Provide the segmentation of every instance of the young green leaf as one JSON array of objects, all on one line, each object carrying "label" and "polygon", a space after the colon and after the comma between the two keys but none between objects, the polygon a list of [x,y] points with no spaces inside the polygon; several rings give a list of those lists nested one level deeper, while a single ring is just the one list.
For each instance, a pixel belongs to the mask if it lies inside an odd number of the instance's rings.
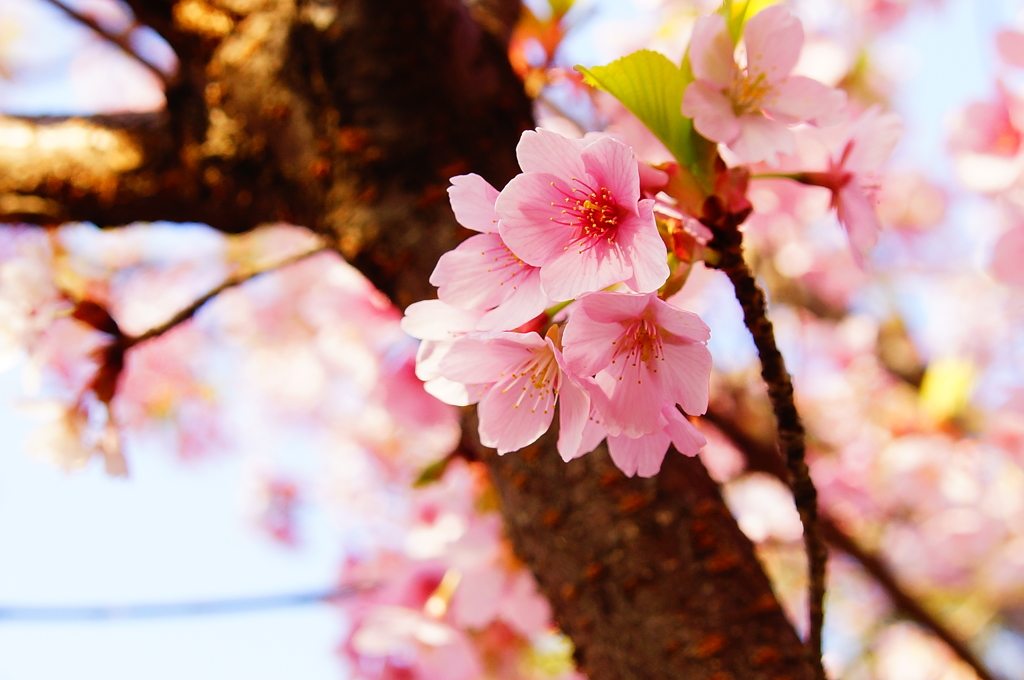
[{"label": "young green leaf", "polygon": [[668,149],[680,164],[702,180],[707,176],[706,167],[715,147],[694,132],[691,120],[683,117],[680,110],[684,90],[693,77],[662,54],[648,50],[640,50],[607,65],[588,68],[577,66],[587,83],[611,94],[648,127]]},{"label": "young green leaf", "polygon": [[745,23],[760,11],[779,2],[778,0],[725,0],[718,11],[726,18],[730,34],[734,43],[738,42],[742,34]]}]

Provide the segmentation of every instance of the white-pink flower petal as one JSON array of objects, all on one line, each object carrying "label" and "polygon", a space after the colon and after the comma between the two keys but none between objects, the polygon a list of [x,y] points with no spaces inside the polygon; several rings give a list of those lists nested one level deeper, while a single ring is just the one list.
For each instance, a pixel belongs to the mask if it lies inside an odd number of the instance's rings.
[{"label": "white-pink flower petal", "polygon": [[728,145],[739,136],[741,129],[740,121],[733,110],[732,103],[726,95],[714,85],[702,80],[696,80],[686,88],[682,102],[682,115],[693,119],[694,126],[701,135],[710,140]]},{"label": "white-pink flower petal", "polygon": [[497,216],[494,210],[494,205],[499,192],[479,175],[473,174],[454,176],[450,180],[452,184],[448,189],[449,199],[457,221],[466,228],[481,232],[488,233],[497,231]]},{"label": "white-pink flower petal", "polygon": [[734,57],[735,46],[730,35],[724,17],[720,14],[716,13],[698,18],[694,24],[689,47],[691,68],[696,79],[709,82],[726,89],[731,86],[737,70]]},{"label": "white-pink flower petal", "polygon": [[549,173],[567,179],[574,177],[583,177],[587,174],[580,155],[582,147],[586,142],[582,140],[575,140],[545,129],[524,132],[517,147],[517,157],[523,173]]},{"label": "white-pink flower petal", "polygon": [[757,74],[764,74],[769,83],[776,83],[789,75],[799,59],[804,41],[804,33],[801,22],[788,11],[784,5],[774,5],[758,13],[745,24],[743,41],[746,49],[747,68],[752,78]]}]

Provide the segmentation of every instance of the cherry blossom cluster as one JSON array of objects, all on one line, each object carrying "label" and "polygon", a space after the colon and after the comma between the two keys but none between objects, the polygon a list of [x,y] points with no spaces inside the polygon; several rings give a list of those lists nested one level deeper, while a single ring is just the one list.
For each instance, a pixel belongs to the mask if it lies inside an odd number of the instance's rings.
[{"label": "cherry blossom cluster", "polygon": [[[478,233],[441,258],[429,280],[438,288],[438,299],[414,304],[407,311],[402,328],[421,341],[416,370],[430,393],[453,405],[479,404],[480,440],[504,454],[535,442],[550,426],[558,403],[560,429],[558,450],[565,461],[586,454],[605,438],[615,463],[627,474],[654,475],[671,443],[684,454],[693,455],[706,443],[687,418],[706,412],[711,361],[706,345],[711,334],[699,317],[666,301],[684,282],[687,269],[673,270],[701,258],[711,233],[700,222],[705,193],[695,201],[674,193],[672,178],[685,171],[673,163],[648,167],[620,137],[591,133],[578,140],[541,128],[524,134],[516,151],[522,172],[500,191],[475,174],[453,177],[449,195],[458,223]],[[839,221],[848,233],[858,264],[875,244],[880,226],[873,204],[877,170],[890,153],[900,132],[898,119],[875,108],[856,116],[842,91],[792,72],[803,48],[803,25],[782,6],[771,6],[747,20],[739,45],[722,13],[698,19],[687,53],[693,77],[684,91],[678,116],[692,119],[694,131],[720,146],[710,152],[727,160],[712,180],[721,205],[746,206],[746,177],[763,162],[782,171],[762,175],[829,189]]]},{"label": "cherry blossom cluster", "polygon": [[402,328],[422,341],[416,371],[431,393],[452,405],[478,404],[480,441],[504,454],[535,442],[549,427],[558,404],[560,428],[558,451],[566,462],[590,451],[606,437],[613,460],[626,474],[656,474],[671,442],[683,454],[695,455],[706,441],[685,416],[705,413],[712,359],[706,345],[711,333],[698,316],[659,299],[658,290],[668,279],[667,250],[654,217],[654,200],[642,197],[639,164],[629,146],[606,135],[572,140],[547,130],[525,132],[516,150],[522,171],[500,193],[477,175],[453,177],[449,195],[457,220],[477,233],[440,259],[431,277],[440,298],[411,305]]},{"label": "cherry blossom cluster", "polygon": [[801,54],[805,38],[802,23],[781,5],[773,5],[754,15],[745,25],[740,43],[735,45],[724,17],[717,13],[696,20],[688,51],[695,80],[684,90],[681,112],[692,119],[695,130],[708,139],[722,144],[740,163],[766,163],[773,168],[799,169],[793,173],[775,175],[830,190],[839,222],[845,228],[858,263],[877,242],[880,224],[874,207],[878,170],[894,149],[901,130],[899,118],[874,106],[855,116],[848,106],[845,92],[804,76],[792,74]]},{"label": "cherry blossom cluster", "polygon": [[351,623],[340,651],[350,661],[354,678],[407,678],[417,680],[476,680],[483,677],[505,680],[584,680],[573,668],[570,644],[553,628],[551,607],[539,590],[531,573],[516,559],[502,534],[501,518],[486,497],[494,493],[481,466],[454,460],[437,483],[414,490],[399,540],[386,547],[349,559],[342,580],[358,589],[354,596],[342,603]]}]

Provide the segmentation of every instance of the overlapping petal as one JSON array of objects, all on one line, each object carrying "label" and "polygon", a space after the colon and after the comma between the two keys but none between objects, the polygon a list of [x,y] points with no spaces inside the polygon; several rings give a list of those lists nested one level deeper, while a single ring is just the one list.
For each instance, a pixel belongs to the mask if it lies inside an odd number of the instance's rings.
[{"label": "overlapping petal", "polygon": [[497,232],[497,216],[494,210],[494,205],[499,192],[479,175],[473,174],[456,176],[451,178],[451,185],[448,189],[449,199],[457,221],[466,228],[485,233]]}]

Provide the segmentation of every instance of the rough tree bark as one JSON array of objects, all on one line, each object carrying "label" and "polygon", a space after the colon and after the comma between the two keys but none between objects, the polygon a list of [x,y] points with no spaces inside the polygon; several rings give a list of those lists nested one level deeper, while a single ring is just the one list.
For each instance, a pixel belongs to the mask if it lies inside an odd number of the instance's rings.
[{"label": "rough tree bark", "polygon": [[[0,119],[0,219],[45,224],[84,219],[105,227],[156,219],[204,222],[229,233],[284,219],[320,233],[401,307],[433,294],[426,280],[438,257],[465,235],[448,209],[445,190],[450,175],[476,171],[500,188],[517,170],[514,149],[521,131],[531,125],[530,105],[505,58],[510,1],[440,0],[127,0],[139,20],[155,28],[179,54],[180,70],[162,114],[65,119]],[[802,644],[781,610],[754,552],[700,462],[670,452],[661,475],[651,480],[625,479],[602,450],[565,466],[557,456],[551,436],[522,452],[500,457],[473,444],[493,474],[513,544],[553,603],[557,622],[574,641],[579,665],[595,680],[660,679],[733,680],[813,677]]]}]

